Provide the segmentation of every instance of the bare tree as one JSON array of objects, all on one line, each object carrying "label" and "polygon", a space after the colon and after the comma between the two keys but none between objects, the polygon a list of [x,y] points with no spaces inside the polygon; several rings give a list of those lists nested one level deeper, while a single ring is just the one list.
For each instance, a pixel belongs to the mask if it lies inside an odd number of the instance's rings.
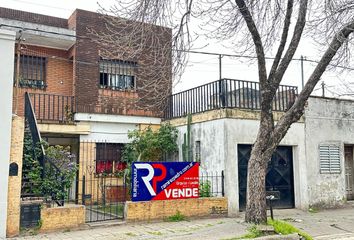
[{"label": "bare tree", "polygon": [[[196,20],[200,29],[207,32],[208,37],[213,37],[231,45],[234,52],[243,53],[255,53],[257,62],[261,96],[261,108],[260,125],[257,137],[253,146],[248,166],[246,220],[248,222],[261,223],[266,221],[265,179],[268,162],[276,148],[287,132],[291,125],[299,120],[303,113],[306,102],[314,88],[329,65],[342,61],[350,62],[350,37],[354,29],[354,0],[327,0],[323,1],[309,0],[265,0],[200,0],[193,2],[193,0],[178,1],[144,0],[132,0],[122,1],[118,0],[115,8],[117,13],[123,9],[127,10],[123,16],[130,19],[153,24],[160,24],[174,28],[173,44],[174,58],[178,66],[185,61],[178,61],[181,56],[181,51],[189,48],[193,37],[188,27],[192,20]],[[302,38],[312,39],[320,44],[322,57],[318,61],[317,65],[308,79],[306,84],[294,102],[277,123],[273,120],[272,102],[275,97],[278,88]],[[266,65],[266,52],[275,56],[271,66]]]}]

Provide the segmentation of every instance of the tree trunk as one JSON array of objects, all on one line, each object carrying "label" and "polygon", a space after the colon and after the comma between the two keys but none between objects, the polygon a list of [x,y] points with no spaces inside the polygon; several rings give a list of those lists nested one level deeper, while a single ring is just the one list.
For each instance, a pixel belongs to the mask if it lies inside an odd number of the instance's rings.
[{"label": "tree trunk", "polygon": [[266,139],[258,139],[252,150],[250,159],[248,163],[247,186],[247,193],[246,214],[245,218],[246,222],[250,222],[258,224],[266,223],[267,219],[266,208],[266,196],[265,181],[267,170],[268,163],[273,151],[271,149],[267,148],[268,142]]}]

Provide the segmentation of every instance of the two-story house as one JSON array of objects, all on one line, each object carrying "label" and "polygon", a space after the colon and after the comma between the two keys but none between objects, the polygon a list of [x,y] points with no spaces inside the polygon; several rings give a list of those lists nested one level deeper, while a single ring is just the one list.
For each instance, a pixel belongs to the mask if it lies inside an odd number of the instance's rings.
[{"label": "two-story house", "polygon": [[[167,97],[171,92],[172,81],[171,68],[171,49],[165,48],[171,44],[171,30],[164,27],[154,26],[154,32],[160,37],[158,42],[141,41],[147,45],[130,46],[138,54],[125,57],[124,53],[117,53],[115,47],[120,44],[114,36],[114,28],[123,28],[110,23],[113,17],[78,9],[67,19],[60,18],[5,8],[0,8],[0,27],[16,33],[16,43],[13,47],[15,54],[9,61],[13,62],[15,70],[13,74],[14,88],[13,107],[14,113],[20,116],[25,116],[26,94],[29,97],[41,137],[51,145],[59,145],[68,146],[76,157],[79,168],[76,181],[70,192],[70,199],[88,204],[96,205],[101,201],[114,202],[125,198],[126,191],[121,180],[115,177],[116,173],[126,167],[121,162],[122,147],[128,142],[128,131],[143,128],[149,125],[160,125],[164,105],[154,103],[163,100],[162,92]],[[133,28],[139,22],[130,22],[123,27],[126,34],[135,34],[137,39],[145,36],[134,33]],[[159,56],[159,61],[148,61],[154,58],[156,51],[164,47],[166,53]],[[101,42],[100,37],[111,34],[112,39],[109,44]],[[102,220],[98,213],[88,217],[88,221]],[[149,84],[156,81],[156,75],[161,76],[157,84]]]}]

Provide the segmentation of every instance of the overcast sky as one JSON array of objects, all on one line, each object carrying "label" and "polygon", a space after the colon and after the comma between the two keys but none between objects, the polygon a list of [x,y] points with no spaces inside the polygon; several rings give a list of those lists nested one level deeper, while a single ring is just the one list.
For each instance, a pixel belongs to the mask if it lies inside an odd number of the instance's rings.
[{"label": "overcast sky", "polygon": [[[0,0],[0,6],[10,8],[54,16],[64,18],[68,18],[76,8],[92,11],[97,11],[98,7],[97,0],[62,0],[58,1],[38,0]],[[218,57],[209,55],[191,54],[190,59],[185,72],[182,77],[181,81],[174,90],[175,92],[186,89],[219,79],[219,70]],[[222,60],[222,77],[226,78],[247,80],[252,81],[257,81],[257,69],[254,63],[249,62],[244,59],[225,57]],[[354,82],[351,78],[352,73],[339,73],[335,71],[329,71],[320,79],[326,83],[326,96],[337,96],[341,94],[353,93]],[[299,61],[293,61],[286,74],[282,83],[285,84],[298,86],[301,90],[301,66]],[[295,58],[299,58],[303,55],[310,59],[318,60],[319,58],[310,42],[304,39],[296,53]],[[198,50],[212,52],[233,54],[232,50],[222,46],[222,43],[211,42],[207,47]],[[304,66],[304,73],[305,79],[311,74],[314,64],[305,61]],[[100,4],[107,7],[114,3],[114,0],[100,0]],[[205,44],[206,39],[201,39],[199,43],[197,41],[196,46],[201,46]],[[315,95],[321,95],[320,85],[317,85]]]}]

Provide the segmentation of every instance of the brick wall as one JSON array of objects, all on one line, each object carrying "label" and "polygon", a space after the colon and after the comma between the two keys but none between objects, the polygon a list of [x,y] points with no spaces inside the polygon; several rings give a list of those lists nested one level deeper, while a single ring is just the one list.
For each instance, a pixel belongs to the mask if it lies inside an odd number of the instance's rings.
[{"label": "brick wall", "polygon": [[24,126],[24,119],[15,115],[12,120],[11,145],[10,159],[10,163],[17,163],[18,167],[18,176],[9,176],[8,189],[8,198],[7,221],[7,232],[6,230],[7,237],[13,237],[18,235],[20,230],[20,204],[21,186],[22,166],[23,148]]},{"label": "brick wall", "polygon": [[[72,61],[68,59],[69,54],[68,51],[48,48],[32,46],[27,45],[21,52],[21,54],[25,55],[47,57],[46,70],[46,75],[45,82],[47,86],[45,89],[23,88],[19,88],[18,111],[19,116],[24,116],[24,96],[25,92],[34,93],[57,94],[67,96],[73,96],[73,66]],[[14,99],[13,103],[15,108],[16,100],[16,89],[14,89]]]},{"label": "brick wall", "polygon": [[39,232],[50,232],[60,230],[66,230],[79,227],[85,223],[85,207],[81,205],[67,205],[63,207],[45,208],[41,209],[41,215],[42,225]]},{"label": "brick wall", "polygon": [[[0,17],[4,17],[12,19],[71,29],[75,30],[77,35],[77,41],[75,45],[67,51],[30,46],[26,46],[23,52],[31,55],[48,56],[55,56],[56,59],[48,58],[46,83],[48,87],[44,90],[38,89],[23,88],[19,90],[19,109],[18,114],[23,116],[23,95],[26,91],[30,92],[69,95],[75,95],[79,112],[91,112],[113,114],[162,117],[163,106],[155,104],[161,100],[161,96],[157,96],[157,93],[166,92],[166,96],[171,93],[172,79],[171,68],[171,56],[170,52],[162,57],[162,61],[167,64],[159,75],[163,76],[163,83],[147,86],[152,80],[156,79],[156,72],[152,71],[146,71],[146,69],[154,69],[161,68],[159,60],[155,62],[151,60],[151,56],[154,56],[154,50],[146,50],[134,59],[121,59],[114,54],[110,58],[137,62],[138,68],[135,74],[136,80],[136,90],[125,91],[109,90],[100,89],[99,84],[99,63],[100,57],[105,57],[101,52],[114,52],[115,47],[110,45],[101,45],[95,40],[95,35],[91,34],[91,30],[97,31],[100,35],[106,33],[106,21],[100,14],[83,10],[77,10],[71,15],[69,19],[64,19],[4,8],[0,8]],[[153,30],[162,35],[158,42],[150,43],[157,49],[162,46],[171,46],[171,30],[166,28],[157,27]],[[131,31],[126,28],[127,34]],[[60,60],[65,58],[67,61]]]},{"label": "brick wall", "polygon": [[49,16],[35,13],[28,12],[12,9],[0,7],[0,17],[3,18],[11,19],[21,21],[34,23],[63,28],[67,28],[68,24],[66,19]]},{"label": "brick wall", "polygon": [[[105,34],[105,20],[99,14],[82,10],[77,10],[69,20],[69,29],[75,29],[78,37],[74,52],[74,59],[76,60],[74,74],[76,83],[75,94],[77,100],[79,112],[92,112],[131,115],[156,116],[160,116],[163,109],[154,106],[156,92],[159,92],[159,89],[169,89],[171,84],[171,69],[166,69],[165,75],[168,80],[168,84],[165,83],[158,86],[152,86],[151,89],[146,89],[140,90],[141,86],[145,86],[154,76],[144,73],[139,72],[139,68],[155,68],[154,63],[146,60],[148,55],[153,53],[146,52],[136,59],[120,59],[123,60],[132,60],[137,62],[138,66],[138,70],[136,76],[136,86],[138,90],[134,91],[125,91],[104,90],[99,88],[99,65],[100,55],[103,49],[114,52],[114,45],[111,50],[109,46],[100,46],[92,40],[96,37],[88,32],[94,30],[101,34]],[[157,28],[157,30],[166,31],[165,40],[161,39],[161,44],[165,44],[171,40],[171,32],[163,28]]]},{"label": "brick wall", "polygon": [[192,199],[168,200],[162,200],[142,202],[126,202],[125,211],[125,221],[141,221],[160,220],[165,219],[176,214],[178,210],[183,216],[189,217],[195,217],[218,216],[223,216],[227,215],[227,198],[196,198]]}]

